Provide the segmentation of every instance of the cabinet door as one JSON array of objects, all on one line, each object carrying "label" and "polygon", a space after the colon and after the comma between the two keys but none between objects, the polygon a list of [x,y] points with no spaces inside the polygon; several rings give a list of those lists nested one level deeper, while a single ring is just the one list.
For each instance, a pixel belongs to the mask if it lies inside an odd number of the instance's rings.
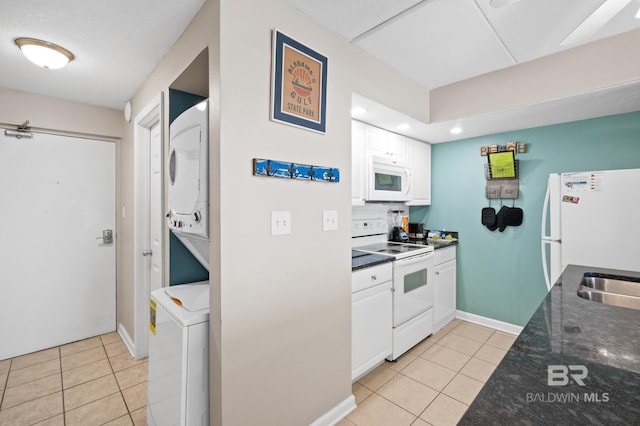
[{"label": "cabinet door", "polygon": [[407,162],[407,138],[404,136],[390,132],[388,132],[387,137],[387,156],[394,160],[402,162]]},{"label": "cabinet door", "polygon": [[391,282],[381,285],[352,294],[352,380],[356,380],[384,360],[392,351],[392,302]]},{"label": "cabinet door", "polygon": [[365,125],[362,123],[356,121],[352,121],[352,205],[364,205],[366,196],[366,162],[365,164],[366,153],[365,148],[366,144]]},{"label": "cabinet door", "polygon": [[365,125],[367,149],[370,154],[387,157],[400,162],[406,162],[408,156],[407,139],[405,136],[393,133],[373,126]]},{"label": "cabinet door", "polygon": [[455,318],[456,304],[456,260],[449,261],[435,266],[434,307],[434,323],[436,330],[442,327]]},{"label": "cabinet door", "polygon": [[365,125],[366,142],[367,148],[369,152],[375,155],[382,156],[387,156],[388,152],[387,145],[387,131],[369,125]]},{"label": "cabinet door", "polygon": [[408,159],[409,165],[412,171],[413,200],[405,204],[410,205],[431,205],[431,144],[408,138],[407,140],[408,150]]}]

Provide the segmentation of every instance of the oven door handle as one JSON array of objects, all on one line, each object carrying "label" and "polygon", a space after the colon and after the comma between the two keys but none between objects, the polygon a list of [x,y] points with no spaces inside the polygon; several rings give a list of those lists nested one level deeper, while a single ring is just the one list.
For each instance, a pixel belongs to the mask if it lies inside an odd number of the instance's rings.
[{"label": "oven door handle", "polygon": [[428,253],[426,254],[420,255],[407,258],[403,259],[399,259],[394,262],[403,266],[423,262],[429,258],[433,256],[433,253]]}]

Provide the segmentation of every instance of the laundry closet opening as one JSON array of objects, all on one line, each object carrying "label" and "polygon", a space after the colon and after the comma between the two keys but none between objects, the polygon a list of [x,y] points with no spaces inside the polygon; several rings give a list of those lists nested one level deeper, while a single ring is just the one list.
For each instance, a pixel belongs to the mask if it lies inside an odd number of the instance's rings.
[{"label": "laundry closet opening", "polygon": [[[175,285],[209,280],[208,261],[208,239],[196,237],[190,239],[182,233],[169,230],[169,285]],[[204,49],[169,87],[169,123],[170,127],[181,114],[205,100],[209,97],[208,64],[208,49]],[[203,151],[203,155],[198,160],[208,163],[208,149]],[[168,163],[171,169],[171,148],[169,148]],[[208,192],[208,185],[202,185],[199,190]],[[180,164],[177,164],[174,173],[181,173]],[[208,208],[205,216],[197,220],[208,220]],[[206,138],[202,141],[208,148],[208,132]],[[171,185],[171,177],[169,177],[167,185]],[[191,251],[201,252],[194,255]],[[209,199],[207,192],[206,196],[207,204]],[[169,209],[171,209],[171,200],[169,200]],[[198,250],[194,250],[194,243]]]}]

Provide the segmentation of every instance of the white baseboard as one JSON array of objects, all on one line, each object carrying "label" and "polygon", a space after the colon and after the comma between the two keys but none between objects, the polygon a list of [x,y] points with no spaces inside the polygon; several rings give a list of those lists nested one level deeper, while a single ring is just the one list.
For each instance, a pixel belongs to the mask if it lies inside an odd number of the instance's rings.
[{"label": "white baseboard", "polygon": [[124,326],[120,323],[119,322],[117,329],[118,334],[119,334],[128,350],[131,355],[131,356],[135,358],[135,346],[133,341],[127,332]]},{"label": "white baseboard", "polygon": [[326,413],[314,421],[310,426],[331,426],[335,425],[344,418],[356,408],[355,397],[351,395]]},{"label": "white baseboard", "polygon": [[491,328],[515,335],[519,335],[523,328],[523,327],[482,316],[458,310],[456,312],[456,318],[460,319]]}]

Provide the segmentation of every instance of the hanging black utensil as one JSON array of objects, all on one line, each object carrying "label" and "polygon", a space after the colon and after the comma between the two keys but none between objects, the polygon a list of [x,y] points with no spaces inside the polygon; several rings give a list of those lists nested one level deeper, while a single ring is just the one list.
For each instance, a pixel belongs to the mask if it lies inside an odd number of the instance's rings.
[{"label": "hanging black utensil", "polygon": [[482,209],[482,224],[486,226],[490,226],[494,224],[496,220],[496,213],[494,208],[490,207],[486,207]]},{"label": "hanging black utensil", "polygon": [[496,221],[496,214],[495,210],[491,205],[491,201],[490,199],[489,206],[482,209],[481,222],[482,224],[492,231],[493,231],[497,228]]},{"label": "hanging black utensil", "polygon": [[505,221],[506,225],[511,226],[520,226],[523,221],[523,210],[520,208],[510,207],[505,214]]},{"label": "hanging black utensil", "polygon": [[507,224],[505,220],[507,213],[510,208],[508,207],[503,205],[496,216],[497,220],[497,226],[500,232],[503,232],[506,228]]}]

